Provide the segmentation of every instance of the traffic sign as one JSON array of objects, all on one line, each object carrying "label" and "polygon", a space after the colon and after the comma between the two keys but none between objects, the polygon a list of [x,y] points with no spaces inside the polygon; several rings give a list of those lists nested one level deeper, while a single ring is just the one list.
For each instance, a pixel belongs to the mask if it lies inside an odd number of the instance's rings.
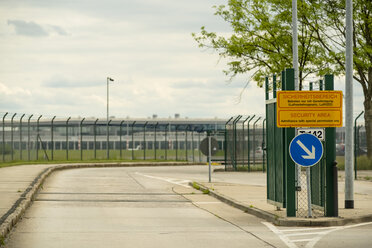
[{"label": "traffic sign", "polygon": [[291,141],[289,148],[290,155],[292,159],[295,163],[305,167],[309,167],[314,165],[319,162],[323,155],[323,146],[320,140],[315,136],[311,134],[305,133],[297,136]]},{"label": "traffic sign", "polygon": [[315,135],[319,140],[324,141],[325,137],[325,128],[296,128],[296,135],[303,134],[303,133],[307,133]]},{"label": "traffic sign", "polygon": [[279,91],[277,95],[277,126],[280,127],[342,127],[342,102],[343,98],[342,91]]},{"label": "traffic sign", "polygon": [[[208,142],[208,137],[202,140],[200,144],[200,149],[202,153],[206,156],[208,156],[208,147],[209,149]],[[216,139],[212,137],[211,138],[211,154],[212,156],[216,154],[218,149],[218,143]]]}]

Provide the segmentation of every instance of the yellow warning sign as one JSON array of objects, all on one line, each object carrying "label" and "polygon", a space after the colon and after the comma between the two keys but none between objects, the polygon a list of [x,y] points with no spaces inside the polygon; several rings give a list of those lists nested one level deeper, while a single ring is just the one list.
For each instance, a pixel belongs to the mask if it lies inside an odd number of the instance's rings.
[{"label": "yellow warning sign", "polygon": [[279,91],[277,95],[277,126],[280,127],[342,127],[342,91]]}]

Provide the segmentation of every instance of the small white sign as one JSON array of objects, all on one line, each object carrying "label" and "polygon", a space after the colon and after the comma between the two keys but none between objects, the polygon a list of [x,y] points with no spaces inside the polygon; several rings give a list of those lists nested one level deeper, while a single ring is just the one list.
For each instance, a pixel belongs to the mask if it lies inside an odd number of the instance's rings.
[{"label": "small white sign", "polygon": [[317,137],[320,141],[324,141],[325,137],[325,129],[323,128],[296,128],[297,134],[296,132],[296,136],[300,135],[305,133],[312,134]]}]

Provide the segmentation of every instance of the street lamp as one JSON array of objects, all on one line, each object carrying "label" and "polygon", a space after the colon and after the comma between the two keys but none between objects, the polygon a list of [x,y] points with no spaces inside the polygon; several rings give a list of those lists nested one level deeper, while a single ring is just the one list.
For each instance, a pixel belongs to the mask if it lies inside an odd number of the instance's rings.
[{"label": "street lamp", "polygon": [[108,77],[107,78],[107,142],[106,146],[107,152],[107,159],[109,159],[109,81],[115,81],[112,78]]}]

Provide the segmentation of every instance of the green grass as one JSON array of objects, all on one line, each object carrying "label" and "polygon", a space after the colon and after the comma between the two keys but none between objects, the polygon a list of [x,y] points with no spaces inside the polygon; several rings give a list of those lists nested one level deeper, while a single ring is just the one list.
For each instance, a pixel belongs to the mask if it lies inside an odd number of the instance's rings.
[{"label": "green grass", "polygon": [[[359,170],[372,170],[372,160],[370,159],[366,156],[359,156],[357,159],[357,164],[356,169]],[[344,156],[337,156],[336,158],[337,164],[338,162],[337,166],[339,170],[344,170],[345,167]]]},{"label": "green grass", "polygon": [[[262,166],[264,165],[256,163],[256,165],[252,165],[251,163],[250,167],[250,171],[254,172],[255,171],[262,171]],[[243,171],[248,171],[248,165],[237,165],[237,170],[235,171],[240,171],[245,172]],[[232,166],[231,169],[233,169]]]},{"label": "green grass", "polygon": [[[123,150],[120,156],[120,150],[110,150],[109,155],[109,159],[107,159],[107,150],[96,150],[96,157],[94,154],[94,150],[83,150],[82,157],[81,156],[81,151],[77,150],[68,150],[68,160],[66,150],[54,150],[53,155],[53,162],[52,159],[52,154],[51,150],[46,150],[46,156],[43,150],[39,150],[38,155],[38,161],[36,158],[36,150],[30,150],[30,160],[28,160],[28,150],[22,150],[22,160],[20,160],[20,151],[16,150],[13,154],[13,162],[11,154],[4,154],[4,162],[0,162],[0,167],[14,166],[28,164],[39,164],[74,163],[78,163],[82,162],[86,163],[113,162],[124,162],[143,161],[151,162],[170,161],[186,161],[186,150],[178,150],[177,155],[177,160],[176,159],[176,150],[167,150],[167,160],[165,154],[165,150],[158,149],[156,152],[156,160],[155,157],[155,150],[146,150],[146,155],[143,150],[134,150],[133,152],[130,150]],[[194,161],[199,163],[199,152],[194,150]],[[188,150],[188,158],[192,160],[193,154],[192,150]],[[2,161],[2,154],[0,154],[0,161]],[[144,155],[146,156],[144,160]]]}]

